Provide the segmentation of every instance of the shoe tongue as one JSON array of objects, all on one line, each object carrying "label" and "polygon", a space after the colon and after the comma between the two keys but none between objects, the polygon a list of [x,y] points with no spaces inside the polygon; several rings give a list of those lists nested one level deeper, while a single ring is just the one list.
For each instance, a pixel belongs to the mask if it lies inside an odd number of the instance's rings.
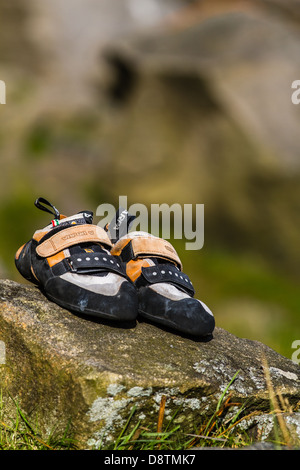
[{"label": "shoe tongue", "polygon": [[76,214],[68,217],[61,218],[60,220],[56,219],[55,218],[52,222],[52,226],[76,223],[85,224],[92,224],[93,222],[93,212],[89,211],[81,211]]},{"label": "shoe tongue", "polygon": [[80,211],[79,214],[81,214],[85,220],[85,223],[90,224],[94,223],[93,222],[93,212],[91,211]]}]

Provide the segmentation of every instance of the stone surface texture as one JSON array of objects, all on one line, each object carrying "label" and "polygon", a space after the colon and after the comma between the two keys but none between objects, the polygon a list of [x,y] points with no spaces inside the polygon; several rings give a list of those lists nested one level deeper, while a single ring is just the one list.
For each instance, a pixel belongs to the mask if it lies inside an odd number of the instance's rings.
[{"label": "stone surface texture", "polygon": [[[174,422],[181,423],[183,429],[194,430],[201,420],[215,411],[218,401],[228,385],[232,401],[244,403],[246,414],[256,411],[268,413],[270,406],[269,389],[264,368],[267,363],[273,390],[288,402],[292,410],[297,411],[300,401],[300,367],[263,344],[255,341],[239,338],[217,327],[212,337],[204,341],[184,337],[151,324],[140,322],[128,326],[105,323],[90,317],[81,317],[61,308],[48,300],[36,287],[7,280],[0,280],[0,339],[5,348],[5,358],[0,365],[0,384],[4,393],[17,400],[29,416],[37,416],[41,426],[48,431],[65,427],[71,422],[77,440],[83,448],[98,447],[100,442],[108,443],[119,435],[132,410],[136,409],[133,419],[146,425],[157,420],[162,396],[166,395],[165,424],[177,413]],[[230,384],[236,373],[236,379]]]}]

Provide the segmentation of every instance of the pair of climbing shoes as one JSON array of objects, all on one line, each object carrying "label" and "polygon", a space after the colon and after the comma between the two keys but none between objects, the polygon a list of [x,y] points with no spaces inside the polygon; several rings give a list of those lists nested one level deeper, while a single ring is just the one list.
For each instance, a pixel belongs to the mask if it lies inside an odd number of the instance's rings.
[{"label": "pair of climbing shoes", "polygon": [[48,226],[34,232],[32,239],[20,247],[15,256],[16,267],[25,279],[37,285],[50,300],[71,311],[94,316],[111,321],[128,322],[135,321],[138,316],[182,333],[195,336],[206,336],[211,334],[215,325],[213,314],[203,302],[194,298],[194,289],[188,276],[183,273],[181,260],[174,248],[168,241],[145,232],[139,231],[112,234],[108,225],[104,228],[93,224],[93,213],[89,211],[81,211],[71,216],[62,216],[55,206],[43,198],[38,198],[35,202],[36,207],[51,214],[52,218]]}]

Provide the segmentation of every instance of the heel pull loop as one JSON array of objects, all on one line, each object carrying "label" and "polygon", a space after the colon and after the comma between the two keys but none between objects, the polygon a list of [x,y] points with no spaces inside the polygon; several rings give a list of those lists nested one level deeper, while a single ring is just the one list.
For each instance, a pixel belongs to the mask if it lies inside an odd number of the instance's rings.
[{"label": "heel pull loop", "polygon": [[[56,219],[60,219],[60,213],[56,207],[44,198],[42,197],[40,197],[35,200],[34,205],[39,209],[49,213],[55,216]],[[45,207],[45,205],[51,207],[52,209],[51,211],[49,208]]]}]

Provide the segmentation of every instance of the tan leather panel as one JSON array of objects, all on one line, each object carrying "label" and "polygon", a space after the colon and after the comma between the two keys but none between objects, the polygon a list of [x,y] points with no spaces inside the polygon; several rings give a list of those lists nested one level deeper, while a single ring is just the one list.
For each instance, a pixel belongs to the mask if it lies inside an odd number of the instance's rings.
[{"label": "tan leather panel", "polygon": [[171,244],[167,241],[160,238],[152,237],[139,237],[131,239],[133,253],[135,258],[140,257],[144,257],[153,256],[158,257],[169,260],[177,264],[180,269],[182,269],[182,264],[180,259],[176,251]]},{"label": "tan leather panel", "polygon": [[39,242],[43,237],[44,236],[48,233],[49,230],[38,230],[34,233],[33,238],[33,239]]},{"label": "tan leather panel", "polygon": [[126,273],[132,282],[134,282],[141,274],[142,267],[148,267],[151,265],[150,264],[147,260],[143,259],[138,259],[140,260],[130,260],[126,265]]},{"label": "tan leather panel", "polygon": [[15,255],[15,259],[18,260],[19,257],[21,252],[23,249],[25,245],[24,243],[17,251]]},{"label": "tan leather panel", "polygon": [[130,244],[131,238],[126,238],[118,241],[114,244],[111,250],[111,254],[115,256],[119,256],[124,248],[129,242]]},{"label": "tan leather panel", "polygon": [[37,254],[42,257],[50,257],[66,248],[76,244],[89,242],[102,243],[111,247],[112,245],[105,230],[99,226],[87,224],[83,224],[81,225],[75,225],[58,232],[40,244],[36,249]]},{"label": "tan leather panel", "polygon": [[31,272],[35,279],[39,282],[39,281],[34,271],[32,265],[30,269],[31,271]]},{"label": "tan leather panel", "polygon": [[61,261],[65,258],[65,255],[63,251],[61,251],[52,256],[47,258],[48,263],[50,267],[52,267],[56,264]]}]

